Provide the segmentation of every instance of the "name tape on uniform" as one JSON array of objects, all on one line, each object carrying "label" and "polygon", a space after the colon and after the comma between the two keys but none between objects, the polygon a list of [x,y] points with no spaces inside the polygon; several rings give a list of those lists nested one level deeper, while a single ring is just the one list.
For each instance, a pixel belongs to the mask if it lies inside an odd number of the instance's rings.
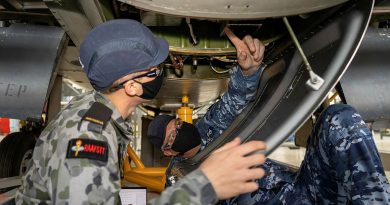
[{"label": "name tape on uniform", "polygon": [[96,140],[90,139],[84,139],[78,138],[76,139],[71,139],[68,144],[67,153],[66,158],[84,158],[106,162],[107,162],[108,158],[108,146],[107,142],[103,141]]}]

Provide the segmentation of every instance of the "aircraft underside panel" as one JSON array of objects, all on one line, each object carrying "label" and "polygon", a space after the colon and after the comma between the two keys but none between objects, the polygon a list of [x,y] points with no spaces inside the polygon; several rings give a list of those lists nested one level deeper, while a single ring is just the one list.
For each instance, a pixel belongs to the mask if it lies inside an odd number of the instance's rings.
[{"label": "aircraft underside panel", "polygon": [[366,121],[386,120],[390,120],[390,85],[389,81],[390,77],[390,60],[389,56],[390,52],[390,29],[378,29],[370,28],[366,33],[363,41],[353,61],[349,67],[346,73],[340,81],[345,99],[347,103],[355,107]]},{"label": "aircraft underside panel", "polygon": [[160,13],[178,16],[206,19],[256,19],[268,17],[277,17],[302,14],[324,9],[347,1],[345,0],[319,0],[315,1],[311,0],[275,0],[271,1],[251,0],[240,1],[232,0],[200,0],[196,1],[190,0],[119,0],[126,3],[127,3],[143,10],[152,11]]},{"label": "aircraft underside panel", "polygon": [[[244,141],[257,140],[265,141],[268,147],[264,154],[268,155],[290,135],[296,131],[309,117],[339,80],[352,60],[361,42],[368,24],[373,6],[373,0],[362,0],[355,3],[350,2],[333,12],[329,18],[320,22],[309,24],[305,23],[301,30],[297,29],[296,32],[303,48],[314,71],[326,81],[318,91],[306,87],[309,75],[302,62],[302,58],[292,43],[282,39],[276,43],[274,51],[265,61],[267,65],[260,82],[256,100],[247,107],[243,112],[222,135],[194,157],[174,166],[181,174],[185,174],[194,169],[214,150],[238,136]],[[305,29],[310,25],[316,25],[309,30]],[[320,17],[313,16],[314,20]],[[321,16],[327,15],[323,12]]]},{"label": "aircraft underside panel", "polygon": [[41,120],[42,112],[56,73],[57,64],[62,51],[66,42],[66,35],[62,28],[56,27],[14,24],[9,27],[0,28],[0,69],[1,73],[0,78],[0,116],[19,119],[27,119],[37,121]]}]

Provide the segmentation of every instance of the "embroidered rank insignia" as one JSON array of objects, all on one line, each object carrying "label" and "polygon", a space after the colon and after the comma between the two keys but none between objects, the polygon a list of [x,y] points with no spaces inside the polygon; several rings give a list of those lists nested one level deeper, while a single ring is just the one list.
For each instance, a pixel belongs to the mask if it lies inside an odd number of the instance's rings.
[{"label": "embroidered rank insignia", "polygon": [[96,140],[90,139],[83,139],[79,138],[77,139],[71,139],[68,144],[67,153],[66,158],[84,158],[106,162],[107,162],[108,158],[108,146],[107,142],[103,141]]},{"label": "embroidered rank insignia", "polygon": [[111,116],[113,112],[112,110],[103,104],[98,102],[94,102],[91,107],[85,114],[82,119],[82,121],[89,121],[90,123],[88,126],[88,130],[94,132],[101,133],[105,126],[108,121],[109,121]]}]

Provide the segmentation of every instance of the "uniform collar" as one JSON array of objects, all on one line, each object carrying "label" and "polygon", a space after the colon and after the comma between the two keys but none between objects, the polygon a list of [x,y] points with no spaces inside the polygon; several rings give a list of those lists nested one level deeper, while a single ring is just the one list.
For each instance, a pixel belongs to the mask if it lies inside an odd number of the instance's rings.
[{"label": "uniform collar", "polygon": [[133,132],[132,129],[127,121],[123,119],[121,115],[117,109],[115,107],[110,100],[105,97],[102,93],[95,91],[94,92],[95,100],[103,104],[109,108],[113,111],[113,115],[112,113],[111,118],[115,126],[129,139],[133,136]]}]

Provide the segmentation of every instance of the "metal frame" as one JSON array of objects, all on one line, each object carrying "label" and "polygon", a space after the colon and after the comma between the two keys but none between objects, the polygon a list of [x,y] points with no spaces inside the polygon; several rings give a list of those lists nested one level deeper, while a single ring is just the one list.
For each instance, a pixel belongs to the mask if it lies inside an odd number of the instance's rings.
[{"label": "metal frame", "polygon": [[128,146],[127,152],[129,160],[125,160],[124,165],[124,180],[122,181],[122,185],[126,184],[126,182],[129,182],[144,186],[153,191],[161,192],[164,190],[166,178],[165,174],[167,167],[146,167],[130,146]]},{"label": "metal frame", "polygon": [[[0,79],[0,107],[5,108],[0,110],[0,116],[7,117],[18,119],[26,119],[40,121],[43,109],[52,87],[56,76],[64,49],[67,45],[68,39],[63,29],[59,27],[42,26],[23,24],[13,24],[9,27],[4,27],[0,28],[0,37],[2,40],[0,51],[0,68],[1,72]],[[16,71],[21,74],[16,76]]]},{"label": "metal frame", "polygon": [[[319,22],[311,22],[314,27],[307,29],[308,22],[303,22],[301,31],[297,30],[303,48],[316,72],[324,78],[324,85],[317,91],[306,88],[306,82],[309,77],[308,73],[304,69],[302,59],[290,40],[279,41],[274,51],[265,61],[268,66],[262,76],[256,98],[236,119],[232,124],[222,135],[194,157],[177,164],[175,168],[181,171],[183,175],[193,170],[216,149],[238,136],[245,142],[252,140],[264,141],[268,146],[264,154],[268,155],[276,148],[292,133],[304,123],[327,96],[328,92],[332,89],[341,77],[352,60],[362,40],[370,19],[374,2],[370,0],[362,0],[357,2],[349,2],[342,7],[335,11],[331,11],[329,18]],[[313,16],[314,20],[328,14],[321,13],[319,17]]]},{"label": "metal frame", "polygon": [[59,23],[69,36],[74,44],[79,47],[82,41],[89,31],[95,26],[102,23],[106,20],[101,8],[99,1],[93,0],[70,0],[64,1],[60,3],[54,0],[44,0],[45,3]]},{"label": "metal frame", "polygon": [[340,81],[341,86],[346,102],[356,108],[365,121],[390,120],[390,94],[389,96],[390,84],[389,80],[390,72],[390,58],[388,57],[390,52],[390,29],[379,29],[370,27],[366,33],[363,42],[349,68],[343,77]]},{"label": "metal frame", "polygon": [[337,5],[346,1],[347,0],[319,0],[315,1],[309,0],[294,0],[288,3],[284,0],[263,1],[255,0],[240,1],[222,0],[215,0],[211,1],[207,0],[199,0],[197,1],[187,0],[118,0],[144,10],[177,16],[205,19],[257,19],[269,17],[276,17],[301,14],[316,11]]}]

